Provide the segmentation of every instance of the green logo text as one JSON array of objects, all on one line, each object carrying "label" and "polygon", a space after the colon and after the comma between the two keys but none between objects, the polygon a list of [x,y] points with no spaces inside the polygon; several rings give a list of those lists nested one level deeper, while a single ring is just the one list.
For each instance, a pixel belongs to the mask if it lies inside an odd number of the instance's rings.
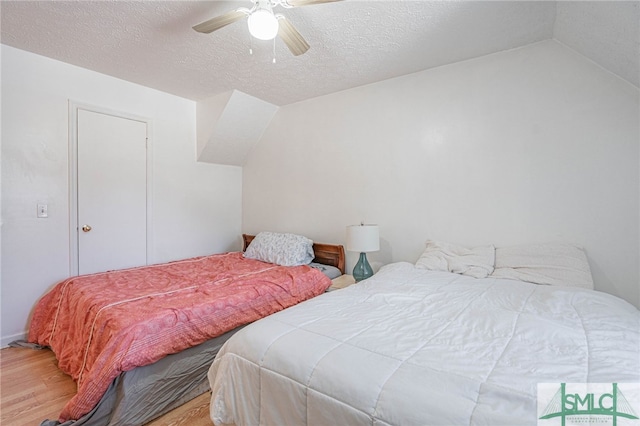
[{"label": "green logo text", "polygon": [[630,404],[619,389],[617,383],[612,383],[612,388],[611,392],[599,393],[569,393],[567,392],[565,383],[561,383],[560,387],[539,418],[542,420],[560,417],[562,422],[562,426],[565,426],[566,417],[583,415],[594,416],[611,416],[614,426],[616,426],[618,417],[630,419],[638,419]]}]

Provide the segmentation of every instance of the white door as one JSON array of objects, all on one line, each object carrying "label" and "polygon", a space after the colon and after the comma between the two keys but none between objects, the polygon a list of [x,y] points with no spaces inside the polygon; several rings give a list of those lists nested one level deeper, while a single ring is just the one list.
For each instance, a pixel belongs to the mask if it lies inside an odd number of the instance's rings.
[{"label": "white door", "polygon": [[144,265],[146,264],[147,200],[146,142],[147,138],[147,127],[145,122],[86,110],[78,108],[77,119],[77,168],[78,274],[84,274]]}]

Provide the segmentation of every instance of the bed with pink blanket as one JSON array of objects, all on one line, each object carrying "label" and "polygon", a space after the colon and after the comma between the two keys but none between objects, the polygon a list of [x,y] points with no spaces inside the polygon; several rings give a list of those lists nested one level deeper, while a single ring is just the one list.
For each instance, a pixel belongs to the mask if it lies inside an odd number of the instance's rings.
[{"label": "bed with pink blanket", "polygon": [[[331,283],[330,279],[318,270],[308,266],[283,266],[245,258],[241,252],[232,252],[155,265],[70,278],[58,284],[40,300],[35,309],[28,337],[29,342],[48,347],[55,353],[60,368],[77,382],[78,392],[65,406],[57,422],[81,424],[102,424],[96,417],[112,417],[116,409],[109,407],[96,415],[96,408],[123,373],[158,363],[171,354],[178,354],[226,335],[244,325],[323,293]],[[104,424],[143,423],[163,413],[147,414],[156,409],[136,407],[145,418],[120,420],[109,418]],[[184,395],[177,394],[168,399],[184,401]],[[216,349],[224,342],[216,341]],[[58,424],[55,420],[42,424]],[[198,357],[198,351],[190,350]]]}]

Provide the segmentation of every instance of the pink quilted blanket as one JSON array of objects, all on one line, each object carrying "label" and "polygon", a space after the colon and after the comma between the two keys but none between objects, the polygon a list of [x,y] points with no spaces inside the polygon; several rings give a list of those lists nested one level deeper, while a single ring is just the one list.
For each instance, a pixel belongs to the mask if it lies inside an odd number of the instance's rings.
[{"label": "pink quilted blanket", "polygon": [[169,354],[178,352],[224,333],[236,327],[256,320],[320,294],[330,285],[330,280],[320,272],[307,266],[284,267],[243,258],[242,253],[233,252],[178,261],[170,263],[69,278],[58,284],[38,302],[30,326],[29,341],[50,347],[56,355],[61,369],[77,381],[78,392],[65,406],[60,416],[60,421],[79,418],[90,411],[98,402],[113,379],[122,372],[154,362]]}]

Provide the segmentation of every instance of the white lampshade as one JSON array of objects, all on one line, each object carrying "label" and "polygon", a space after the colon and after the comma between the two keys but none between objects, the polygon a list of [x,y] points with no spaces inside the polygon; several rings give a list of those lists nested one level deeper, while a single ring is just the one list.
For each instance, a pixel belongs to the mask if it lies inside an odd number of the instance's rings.
[{"label": "white lampshade", "polygon": [[347,250],[361,253],[377,251],[379,250],[379,232],[378,225],[368,225],[365,224],[361,225],[352,225],[347,227]]},{"label": "white lampshade", "polygon": [[264,9],[258,9],[252,13],[248,18],[248,26],[250,34],[254,37],[261,40],[271,40],[277,35],[279,27],[278,20],[271,11]]}]

